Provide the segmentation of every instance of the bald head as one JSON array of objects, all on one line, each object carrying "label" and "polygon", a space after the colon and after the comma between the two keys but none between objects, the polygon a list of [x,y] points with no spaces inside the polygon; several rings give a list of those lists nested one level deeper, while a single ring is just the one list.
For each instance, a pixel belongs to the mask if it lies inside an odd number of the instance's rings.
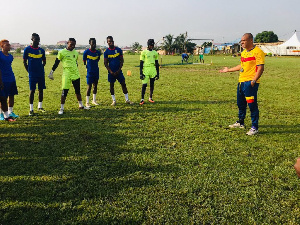
[{"label": "bald head", "polygon": [[249,50],[253,49],[254,46],[253,41],[253,35],[250,33],[246,33],[242,36],[241,40],[241,44],[242,48],[243,48],[249,51]]}]

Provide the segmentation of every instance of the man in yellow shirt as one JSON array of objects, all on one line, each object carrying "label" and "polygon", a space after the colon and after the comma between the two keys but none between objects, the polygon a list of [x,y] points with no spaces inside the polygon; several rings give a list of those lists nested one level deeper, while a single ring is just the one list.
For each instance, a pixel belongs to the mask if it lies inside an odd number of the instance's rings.
[{"label": "man in yellow shirt", "polygon": [[244,124],[244,120],[246,115],[247,103],[249,107],[251,112],[252,128],[245,134],[250,135],[254,135],[258,133],[258,129],[259,111],[257,101],[257,94],[261,75],[263,74],[265,61],[264,58],[265,54],[262,50],[253,44],[253,36],[251,33],[247,33],[242,36],[241,45],[244,50],[241,54],[241,64],[231,68],[226,67],[219,71],[223,73],[229,72],[240,71],[238,87],[237,88],[237,103],[239,110],[239,120],[235,123],[229,126],[231,128],[245,128]]}]

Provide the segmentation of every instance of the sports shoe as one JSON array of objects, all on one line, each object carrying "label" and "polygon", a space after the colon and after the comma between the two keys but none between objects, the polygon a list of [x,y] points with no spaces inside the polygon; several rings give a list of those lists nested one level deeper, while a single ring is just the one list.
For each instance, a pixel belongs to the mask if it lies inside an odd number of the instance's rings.
[{"label": "sports shoe", "polygon": [[10,116],[7,118],[5,118],[5,121],[11,122],[16,121],[16,119]]},{"label": "sports shoe", "polygon": [[94,105],[98,105],[100,104],[94,101],[92,101],[92,104]]},{"label": "sports shoe", "polygon": [[90,108],[91,107],[83,106],[78,108],[80,109],[84,109],[89,110]]},{"label": "sports shoe", "polygon": [[86,107],[90,108],[91,107],[89,103],[86,103]]},{"label": "sports shoe", "polygon": [[244,129],[245,128],[244,124],[242,124],[237,121],[233,124],[228,126],[231,128],[239,128]]},{"label": "sports shoe", "polygon": [[43,108],[38,108],[38,111],[44,113],[47,111]]},{"label": "sports shoe", "polygon": [[141,100],[139,104],[142,105],[145,103],[144,100]]},{"label": "sports shoe", "polygon": [[125,103],[128,104],[132,104],[134,103],[129,100],[126,100]]},{"label": "sports shoe", "polygon": [[151,98],[149,98],[149,102],[152,103],[156,102]]},{"label": "sports shoe", "polygon": [[34,111],[32,109],[29,113],[29,116],[33,116],[34,115]]},{"label": "sports shoe", "polygon": [[115,106],[116,105],[116,101],[113,101],[111,105],[111,106]]},{"label": "sports shoe", "polygon": [[246,134],[250,136],[253,135],[257,134],[258,133],[258,129],[256,129],[253,125],[251,128]]},{"label": "sports shoe", "polygon": [[9,115],[9,117],[18,118],[20,116],[17,115],[13,112],[12,111]]},{"label": "sports shoe", "polygon": [[60,109],[58,113],[60,115],[64,114],[64,110],[62,109]]},{"label": "sports shoe", "polygon": [[4,118],[4,114],[2,112],[0,115],[0,121],[6,120]]}]

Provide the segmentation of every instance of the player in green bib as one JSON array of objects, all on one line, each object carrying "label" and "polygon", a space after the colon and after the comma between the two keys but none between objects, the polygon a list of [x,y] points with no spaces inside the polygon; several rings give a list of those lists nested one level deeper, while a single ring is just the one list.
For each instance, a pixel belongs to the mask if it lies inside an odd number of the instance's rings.
[{"label": "player in green bib", "polygon": [[140,78],[142,81],[142,85],[141,98],[140,105],[142,105],[146,102],[144,102],[144,98],[148,81],[150,80],[150,93],[149,102],[154,103],[153,97],[154,85],[155,80],[159,80],[159,69],[158,58],[158,54],[154,49],[153,51],[154,45],[154,39],[149,39],[147,43],[148,49],[143,51],[142,52],[140,58]]},{"label": "player in green bib", "polygon": [[84,107],[82,101],[82,99],[80,91],[80,78],[77,61],[78,59],[78,53],[75,49],[76,41],[74,38],[69,38],[67,45],[67,48],[60,51],[59,51],[54,66],[53,64],[52,70],[48,76],[49,78],[53,80],[54,79],[53,74],[61,61],[63,66],[62,84],[61,107],[58,114],[63,114],[64,112],[64,106],[67,95],[72,83],[73,87],[74,87],[76,96],[79,103],[79,109],[89,109],[88,107]]}]

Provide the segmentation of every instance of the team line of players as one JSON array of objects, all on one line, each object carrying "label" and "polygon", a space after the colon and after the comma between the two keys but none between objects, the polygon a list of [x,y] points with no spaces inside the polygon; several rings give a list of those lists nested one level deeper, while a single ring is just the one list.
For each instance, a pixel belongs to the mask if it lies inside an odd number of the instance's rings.
[{"label": "team line of players", "polygon": [[[83,56],[83,61],[88,73],[86,77],[87,82],[86,103],[84,107],[80,90],[80,77],[78,67],[78,53],[75,49],[76,41],[74,38],[69,38],[66,48],[58,52],[57,57],[51,71],[48,76],[52,81],[54,78],[54,72],[61,61],[63,66],[62,83],[61,106],[58,114],[64,114],[64,108],[67,95],[72,83],[75,90],[76,97],[79,104],[79,109],[90,109],[90,93],[93,86],[93,95],[92,104],[99,105],[96,100],[97,88],[99,77],[99,68],[98,63],[100,59],[101,53],[96,47],[96,38],[90,38],[89,42],[90,48],[84,51]],[[43,90],[46,89],[45,80],[45,74],[44,67],[46,63],[45,51],[39,47],[40,39],[39,34],[33,33],[31,39],[33,44],[24,49],[23,60],[24,65],[29,77],[29,86],[30,90],[29,103],[30,107],[29,114],[30,116],[34,115],[34,109],[33,105],[36,86],[38,86],[39,95],[38,106],[38,111],[45,112],[43,105]],[[14,95],[18,94],[15,77],[11,65],[13,60],[13,56],[7,52],[10,50],[10,45],[8,40],[1,40],[0,45],[3,51],[0,51],[0,99],[1,105],[0,120],[15,121],[18,116],[13,112],[14,100]],[[125,103],[130,104],[134,104],[129,99],[124,76],[122,70],[124,61],[123,57],[123,53],[121,49],[114,45],[114,41],[112,36],[108,36],[107,39],[108,48],[104,51],[104,64],[108,72],[108,80],[110,84],[110,91],[112,99],[112,106],[116,105],[116,101],[114,89],[114,84],[117,80],[121,85],[125,98]],[[159,80],[159,73],[158,54],[154,49],[154,39],[149,39],[147,43],[149,49],[142,51],[140,58],[140,78],[142,81],[142,94],[140,105],[145,103],[144,98],[147,84],[150,80],[150,93],[149,102],[154,103],[153,97],[154,85],[155,80]]]}]

